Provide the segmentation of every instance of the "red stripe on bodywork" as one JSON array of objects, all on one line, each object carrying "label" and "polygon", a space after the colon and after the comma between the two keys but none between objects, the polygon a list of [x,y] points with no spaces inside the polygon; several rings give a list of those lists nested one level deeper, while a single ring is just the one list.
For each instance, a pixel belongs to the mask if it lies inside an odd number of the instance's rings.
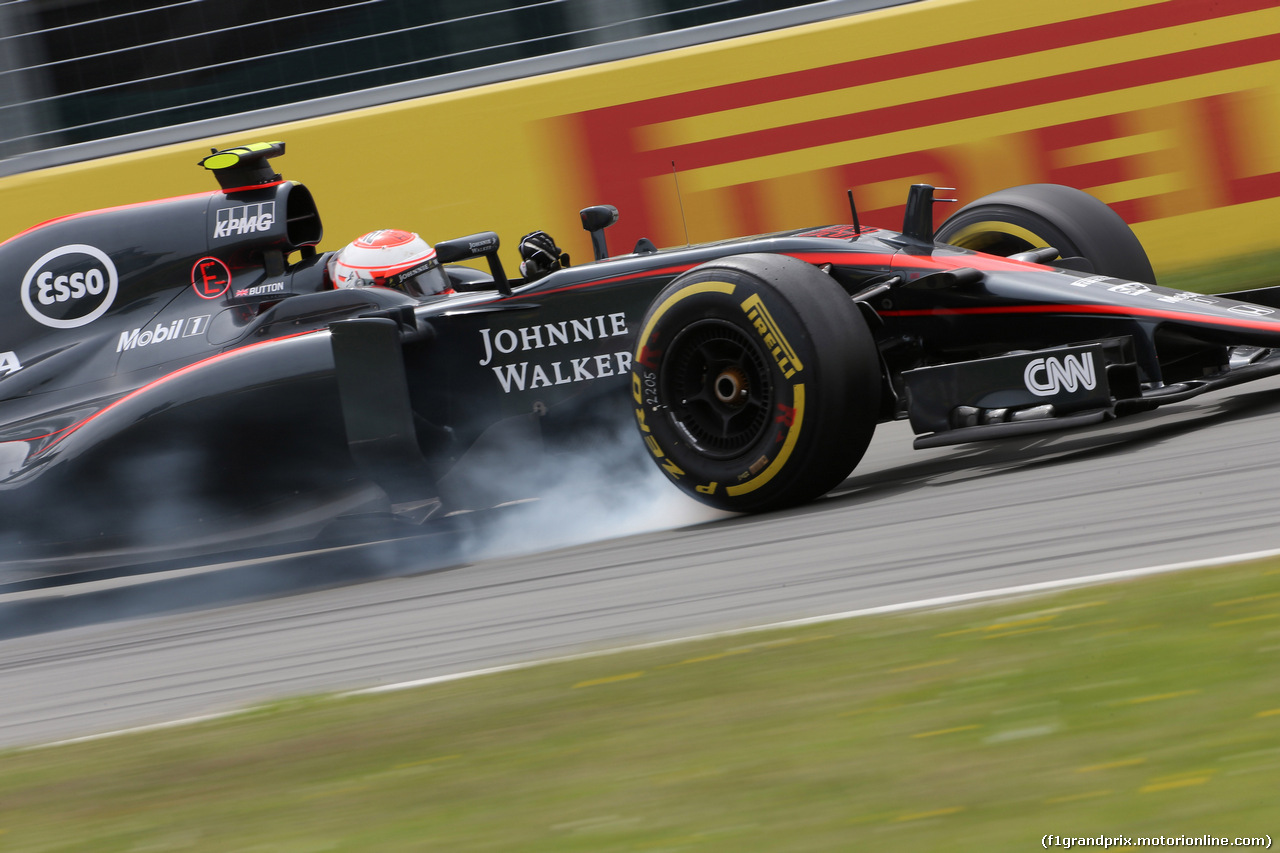
[{"label": "red stripe on bodywork", "polygon": [[[579,290],[592,287],[654,277],[678,275],[704,263],[709,263],[719,259],[711,258],[703,261],[670,266],[603,278],[534,293],[518,294],[495,301],[513,301],[552,294]],[[863,266],[889,265],[895,255],[845,252],[817,253],[811,252],[776,253],[788,255],[815,265],[825,264]],[[950,269],[954,267],[937,264],[938,269]],[[1016,262],[1007,262],[1009,269],[1017,266]],[[912,259],[926,262],[930,259]]]},{"label": "red stripe on bodywork", "polygon": [[14,235],[0,243],[1,246],[27,234],[61,222],[73,220],[104,213],[162,204],[169,202],[219,194],[219,191],[208,191],[161,199],[127,204],[69,214],[51,219],[30,227]]},{"label": "red stripe on bodywork", "polygon": [[815,265],[830,264],[837,266],[875,267],[879,266],[890,267],[897,254],[864,253],[860,252],[791,252],[786,254]]},{"label": "red stripe on bodywork", "polygon": [[918,271],[924,273],[970,268],[986,271],[1051,271],[1057,268],[978,253],[958,255],[932,256],[854,252],[791,252],[787,254],[815,265],[828,264],[839,266],[866,267],[888,267],[899,272]]},{"label": "red stripe on bodywork", "polygon": [[1059,269],[1048,265],[1031,263],[980,253],[973,254],[937,256],[895,255],[894,268],[905,270],[914,268],[924,271],[950,271],[965,268],[970,268],[985,271],[1050,271]]},{"label": "red stripe on bodywork", "polygon": [[256,190],[272,187],[287,182],[283,179],[259,184],[248,185],[220,190],[221,193],[226,194]]},{"label": "red stripe on bodywork", "polygon": [[[777,252],[817,266],[828,264],[839,266],[898,268],[904,261],[914,267],[926,270],[943,271],[966,267],[992,271],[1052,269],[1048,267],[979,254],[958,256],[954,259],[948,258],[944,260],[927,256],[900,255],[895,253],[839,252]],[[612,276],[532,293],[518,294],[493,301],[515,301],[558,293],[569,292],[597,286],[654,277],[678,275],[704,263],[714,262],[717,258]]]},{"label": "red stripe on bodywork", "polygon": [[517,294],[502,299],[494,300],[496,302],[515,301],[558,293],[574,291],[599,285],[615,283],[665,275],[674,275],[688,271],[699,264],[693,263],[650,270],[646,270],[634,273],[603,278],[533,293]]},{"label": "red stripe on bodywork", "polygon": [[1105,314],[1124,317],[1146,317],[1187,322],[1195,322],[1280,333],[1280,321],[1259,321],[1136,307],[1131,308],[1107,305],[1046,304],[1038,305],[893,310],[877,312],[883,317],[958,316],[1055,313],[1062,314]]},{"label": "red stripe on bodywork", "polygon": [[186,375],[211,364],[251,350],[288,340],[328,330],[322,329],[291,334],[220,353],[185,366],[145,384],[121,397],[75,424],[45,435],[21,440],[29,442],[57,436],[55,440],[38,452],[45,453],[71,434],[97,418],[128,401],[176,378]]},{"label": "red stripe on bodywork", "polygon": [[237,192],[267,188],[285,183],[284,179],[265,184],[222,190],[205,191],[158,199],[150,200],[79,212],[53,218],[30,227],[0,242],[0,246],[31,232],[59,223],[104,213],[162,204],[194,198],[221,195]]}]

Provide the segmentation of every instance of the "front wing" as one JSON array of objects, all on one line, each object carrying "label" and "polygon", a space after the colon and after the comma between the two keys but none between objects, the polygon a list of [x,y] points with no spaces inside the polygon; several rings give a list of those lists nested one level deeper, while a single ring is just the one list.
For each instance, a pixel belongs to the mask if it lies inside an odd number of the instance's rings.
[{"label": "front wing", "polygon": [[1219,371],[1199,378],[1165,385],[1141,384],[1131,338],[1121,337],[909,370],[902,374],[907,396],[907,413],[917,437],[913,445],[918,449],[1015,436],[1088,425],[1191,398],[1207,392],[1280,373],[1280,350],[1249,346],[1234,347],[1228,363]]}]

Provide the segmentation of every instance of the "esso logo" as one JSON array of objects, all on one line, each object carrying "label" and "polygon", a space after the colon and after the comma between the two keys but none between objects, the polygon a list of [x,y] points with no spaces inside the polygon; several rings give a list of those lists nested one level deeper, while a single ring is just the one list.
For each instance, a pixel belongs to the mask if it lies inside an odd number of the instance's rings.
[{"label": "esso logo", "polygon": [[75,328],[89,324],[103,315],[113,303],[118,289],[117,270],[108,255],[93,246],[76,244],[57,248],[40,257],[25,273],[21,290],[22,304],[28,315],[41,324],[54,328]]}]

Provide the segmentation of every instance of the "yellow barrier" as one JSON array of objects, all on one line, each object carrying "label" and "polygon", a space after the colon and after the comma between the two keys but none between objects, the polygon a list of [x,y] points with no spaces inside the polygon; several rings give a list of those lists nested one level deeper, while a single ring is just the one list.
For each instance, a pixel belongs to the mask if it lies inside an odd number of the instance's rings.
[{"label": "yellow barrier", "polygon": [[0,230],[7,234],[68,212],[214,188],[195,163],[209,149],[269,138],[286,140],[289,154],[272,164],[314,190],[327,229],[323,248],[335,248],[373,227],[410,227],[432,241],[480,230],[497,229],[511,251],[523,232],[544,227],[579,259],[591,254],[575,211],[595,202],[616,204],[622,219],[608,234],[615,253],[645,235],[661,246],[695,241],[849,220],[844,190],[853,187],[864,222],[898,228],[907,184],[922,181],[956,188],[963,201],[1011,184],[1047,181],[1080,186],[1111,204],[1136,227],[1159,272],[1279,246],[1272,223],[1280,220],[1280,18],[1275,0],[1083,0],[1054,4],[1007,0],[927,0],[823,23],[306,121],[0,180]]}]

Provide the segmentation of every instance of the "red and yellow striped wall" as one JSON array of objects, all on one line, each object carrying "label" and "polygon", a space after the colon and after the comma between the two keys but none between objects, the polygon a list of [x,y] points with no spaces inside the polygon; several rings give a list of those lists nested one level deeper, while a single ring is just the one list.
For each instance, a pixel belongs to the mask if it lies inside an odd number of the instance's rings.
[{"label": "red and yellow striped wall", "polygon": [[431,240],[496,229],[510,248],[524,231],[545,227],[579,258],[590,254],[575,211],[593,203],[615,203],[622,218],[608,236],[615,252],[646,235],[663,246],[736,235],[849,220],[845,188],[854,188],[863,222],[898,227],[907,184],[922,181],[955,188],[963,201],[1008,185],[1043,181],[1069,184],[1095,193],[1133,223],[1159,273],[1232,255],[1280,248],[1280,4],[1275,0],[1075,0],[1069,3],[1028,3],[1023,0],[929,0],[818,24],[442,95],[0,180],[0,225],[5,233],[75,210],[213,188],[195,162],[210,149],[269,137],[289,143],[280,171],[310,185],[320,205],[329,249],[375,227],[410,227]]}]

